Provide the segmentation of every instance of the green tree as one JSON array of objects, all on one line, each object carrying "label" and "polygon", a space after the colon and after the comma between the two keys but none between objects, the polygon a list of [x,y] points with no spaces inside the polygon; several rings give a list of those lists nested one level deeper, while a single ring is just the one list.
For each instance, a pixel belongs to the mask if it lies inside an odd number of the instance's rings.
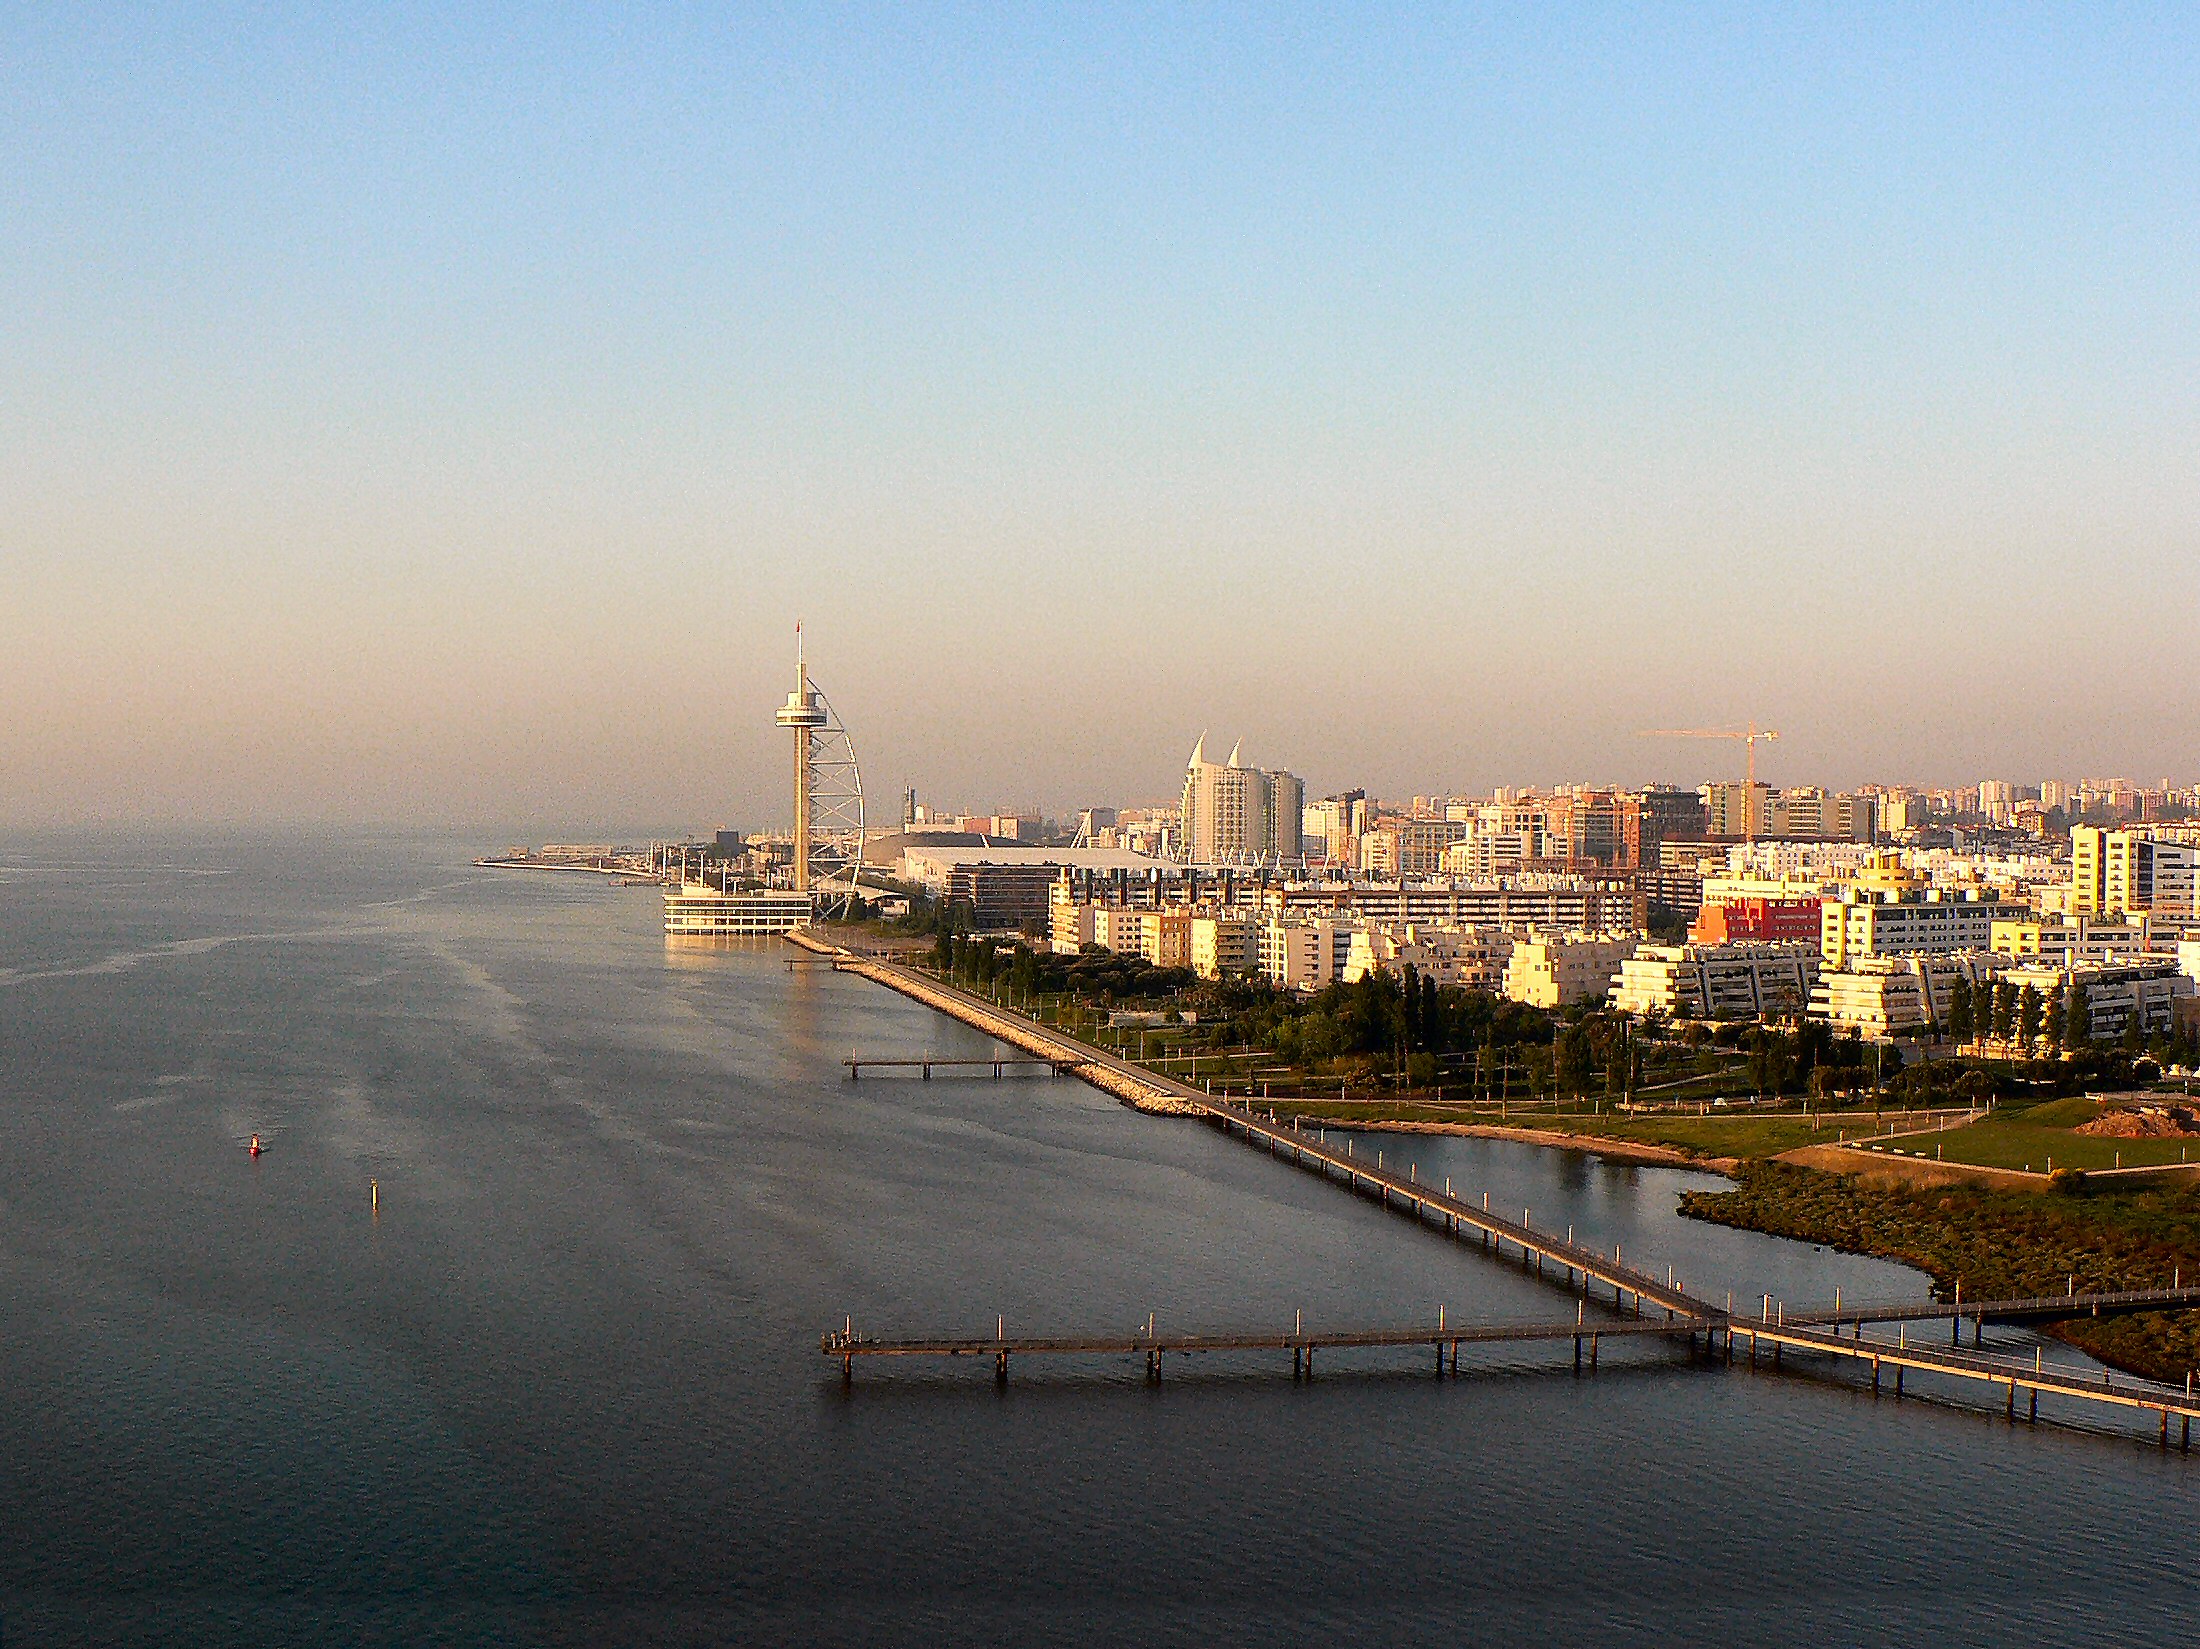
[{"label": "green tree", "polygon": [[1753,1093],[1765,1096],[1776,1095],[1784,1091],[1790,1083],[1795,1064],[1787,1036],[1761,1029],[1752,1029],[1748,1044],[1748,1070]]},{"label": "green tree", "polygon": [[1589,1033],[1585,1025],[1577,1024],[1566,1028],[1559,1036],[1556,1052],[1556,1081],[1561,1090],[1569,1094],[1579,1095],[1587,1091],[1592,1073],[1592,1059]]},{"label": "green tree", "polygon": [[2067,993],[2065,977],[2059,975],[2046,998],[2044,1028],[2048,1051],[2051,1057],[2059,1057],[2063,1050],[2067,1033]]},{"label": "green tree", "polygon": [[2015,1027],[2017,989],[2007,980],[1997,980],[1992,986],[1991,1007],[1989,1028],[1991,1036],[1997,1041],[2006,1042],[2011,1038]]},{"label": "green tree", "polygon": [[1970,1041],[1975,1033],[1974,1006],[1974,994],[1971,981],[1959,975],[1951,987],[1947,1023],[1947,1034],[1958,1043]]},{"label": "green tree", "polygon": [[2044,998],[2034,985],[2027,983],[2020,990],[2017,1009],[2017,1034],[2020,1044],[2028,1051],[2033,1048],[2040,1034],[2044,1008]]},{"label": "green tree", "polygon": [[2091,1018],[2088,986],[2081,980],[2071,980],[2067,996],[2065,1039],[2068,1046],[2075,1049],[2086,1047],[2091,1041]]}]

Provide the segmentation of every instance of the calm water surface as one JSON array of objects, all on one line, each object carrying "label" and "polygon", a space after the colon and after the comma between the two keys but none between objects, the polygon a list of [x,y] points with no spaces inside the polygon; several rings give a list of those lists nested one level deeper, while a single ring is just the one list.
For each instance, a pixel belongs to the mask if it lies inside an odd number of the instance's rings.
[{"label": "calm water surface", "polygon": [[[650,890],[469,868],[465,845],[402,839],[88,839],[0,844],[0,1644],[1227,1643],[1375,1638],[1493,1644],[1673,1642],[2190,1643],[2200,1465],[2112,1429],[2007,1428],[1992,1408],[1874,1398],[1839,1377],[1716,1372],[1654,1347],[1618,1349],[1578,1380],[1563,1349],[1487,1354],[1478,1378],[1439,1384],[1418,1356],[1340,1357],[1298,1388],[1267,1358],[1190,1366],[1149,1390],[1133,1365],[1020,1371],[1004,1395],[979,1368],[908,1369],[840,1386],[815,1344],[846,1316],[877,1332],[1183,1325],[1564,1317],[1564,1295],[1189,1123],[1138,1116],[1067,1080],[843,1081],[849,1051],[983,1052],[982,1038],[862,981],[783,968],[778,951],[668,949]],[[1679,1220],[1674,1201],[1697,1177],[1482,1141],[1381,1140],[1384,1152],[1719,1293],[1898,1295],[1921,1285],[1901,1269]]]}]

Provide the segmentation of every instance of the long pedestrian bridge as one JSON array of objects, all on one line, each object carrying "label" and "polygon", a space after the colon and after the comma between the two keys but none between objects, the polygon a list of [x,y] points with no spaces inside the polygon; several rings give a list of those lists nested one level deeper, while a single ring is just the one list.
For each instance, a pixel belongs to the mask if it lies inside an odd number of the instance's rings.
[{"label": "long pedestrian bridge", "polygon": [[[926,1336],[887,1339],[857,1332],[852,1322],[822,1337],[820,1348],[851,1384],[858,1360],[968,1357],[988,1361],[1003,1384],[1015,1358],[1141,1357],[1149,1380],[1160,1380],[1165,1357],[1290,1350],[1294,1378],[1311,1378],[1316,1350],[1417,1347],[1433,1352],[1436,1373],[1456,1375],[1462,1345],[1572,1341],[1574,1368],[1594,1367],[1603,1338],[1686,1339],[1690,1352],[1734,1363],[1738,1342],[1751,1367],[1768,1355],[1775,1368],[1788,1351],[1868,1365],[1875,1394],[1890,1377],[1897,1397],[1913,1371],[2000,1391],[2013,1421],[2020,1393],[2036,1421],[2040,1395],[2156,1415],[2165,1447],[2175,1418],[2186,1449],[2200,1404],[2190,1377],[2183,1389],[2132,1377],[2048,1365],[2038,1352],[2030,1363],[1983,1352],[1983,1325],[2200,1307],[2200,1286],[2164,1288],[2010,1299],[1813,1304],[1795,1311],[1768,1296],[1740,1304],[1701,1297],[1674,1272],[1536,1225],[1530,1207],[1517,1219],[1480,1197],[1420,1179],[1417,1165],[1391,1167],[1380,1147],[1371,1162],[1350,1133],[1332,1143],[1326,1130],[1226,1099],[1020,1020],[1011,1044],[1124,1098],[1150,1090],[1167,1110],[1198,1116],[1249,1146],[1533,1274],[1575,1298],[1572,1323],[1446,1323],[1345,1328],[1162,1333],[1150,1322],[1140,1330],[1010,1338],[1003,1322],[993,1337]],[[991,1002],[887,962],[848,957],[854,971],[997,1032],[1002,1012]],[[1949,1324],[1947,1347],[1911,1341],[1910,1325]],[[1965,1322],[1972,1326],[1974,1350],[1960,1346]]]}]

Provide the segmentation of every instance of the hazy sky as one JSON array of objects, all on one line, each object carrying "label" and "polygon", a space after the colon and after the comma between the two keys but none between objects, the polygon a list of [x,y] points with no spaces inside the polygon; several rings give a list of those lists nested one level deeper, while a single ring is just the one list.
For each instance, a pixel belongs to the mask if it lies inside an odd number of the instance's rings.
[{"label": "hazy sky", "polygon": [[771,720],[802,617],[817,678],[854,729],[874,796],[1053,806],[1169,794],[1201,728],[1328,791],[1706,776],[1739,768],[1730,746],[1639,740],[1638,728],[1760,719],[1787,735],[1763,760],[1780,783],[2200,771],[2200,11],[2099,4],[2026,7],[717,7],[6,7],[0,46],[0,820],[349,818],[572,830],[780,821],[786,762]]}]

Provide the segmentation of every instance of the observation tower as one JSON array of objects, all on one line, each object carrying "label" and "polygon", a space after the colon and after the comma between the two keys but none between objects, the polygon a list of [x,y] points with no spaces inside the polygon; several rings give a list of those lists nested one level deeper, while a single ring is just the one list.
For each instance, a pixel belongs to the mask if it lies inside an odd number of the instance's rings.
[{"label": "observation tower", "polygon": [[776,724],[794,735],[793,888],[812,895],[815,914],[828,919],[846,914],[858,890],[864,838],[864,807],[859,768],[852,742],[828,701],[807,675],[802,632],[798,623],[796,685],[776,714]]}]

